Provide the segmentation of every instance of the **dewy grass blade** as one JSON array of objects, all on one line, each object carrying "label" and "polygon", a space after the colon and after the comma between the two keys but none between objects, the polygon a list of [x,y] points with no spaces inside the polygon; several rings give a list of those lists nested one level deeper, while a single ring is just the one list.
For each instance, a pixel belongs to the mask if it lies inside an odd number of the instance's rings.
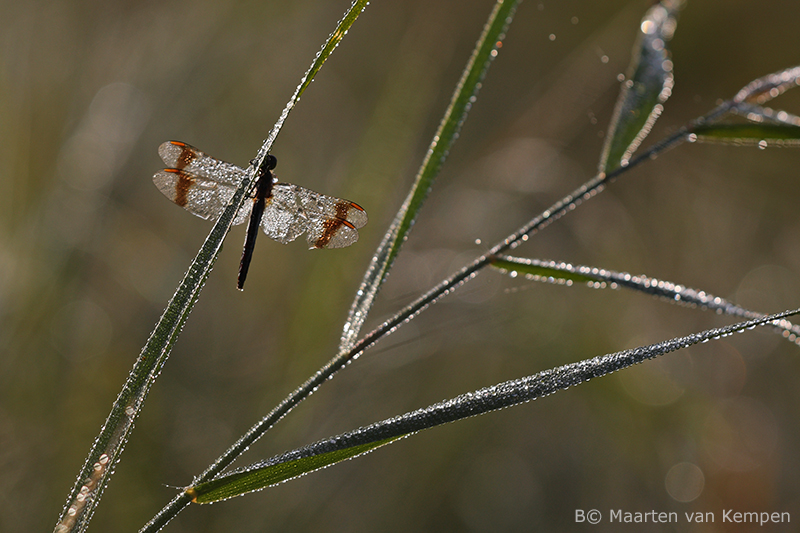
[{"label": "dewy grass blade", "polygon": [[732,100],[736,103],[748,103],[763,104],[800,84],[800,66],[794,66],[768,75],[752,81],[740,90]]},{"label": "dewy grass blade", "polygon": [[768,107],[764,107],[743,102],[739,102],[735,107],[731,109],[731,112],[744,117],[749,121],[760,124],[763,123],[790,126],[800,127],[800,116],[795,115],[782,110],[775,110]]},{"label": "dewy grass blade", "polygon": [[[58,533],[85,530],[118,462],[151,386],[164,365],[179,334],[194,305],[219,253],[234,216],[243,203],[246,191],[253,179],[252,175],[240,185],[231,202],[213,228],[144,347],[95,442],[70,494],[55,529]],[[286,107],[260,152],[258,158],[264,158],[289,112],[343,36],[367,4],[366,0],[356,0],[317,56]]]},{"label": "dewy grass blade", "polygon": [[752,328],[778,322],[800,311],[796,309],[720,328],[716,328],[659,343],[609,354],[543,371],[531,376],[502,383],[458,396],[448,400],[303,447],[223,475],[210,482],[187,488],[185,493],[199,503],[208,503],[249,493],[362,454],[416,432],[451,422],[531,401],[580,384],[593,378],[601,377],[653,358],[713,339],[717,339]]},{"label": "dewy grass blade", "polygon": [[773,146],[800,146],[800,127],[794,125],[780,124],[710,124],[697,126],[694,131],[697,141],[739,145],[757,145],[762,147]]},{"label": "dewy grass blade", "polygon": [[245,190],[254,176],[250,175],[240,186],[229,205],[214,226],[159,320],[137,359],[98,436],[95,440],[55,528],[56,533],[85,530],[118,462],[148,393],[169,356],[172,348],[200,293],[217,257],[235,214],[243,203]]},{"label": "dewy grass blade", "polygon": [[[257,168],[266,156],[289,113],[310,84],[321,67],[368,4],[368,0],[354,0],[335,30],[328,38],[285,107],[279,119],[273,127],[255,159]],[[164,349],[164,361],[175,341],[185,320],[218,254],[224,237],[229,229],[234,216],[243,202],[245,192],[255,176],[251,175],[238,189],[230,205],[215,226],[197,258],[209,256],[209,252],[205,252],[208,243],[215,235],[219,239],[210,258],[207,267],[189,300],[190,306],[181,317],[177,327],[173,328],[169,343]],[[178,496],[156,515],[142,530],[155,531],[160,529],[189,503],[190,499]],[[219,470],[213,466],[196,480],[209,479],[237,457],[243,450],[230,451],[215,464]],[[84,472],[93,468],[92,452],[76,484],[79,492]],[[153,382],[163,364],[163,360],[150,374]],[[56,532],[83,530],[85,526],[80,529],[69,528],[61,529],[57,525]],[[169,306],[164,316],[172,316],[176,313]],[[193,273],[195,264],[193,263],[187,278]],[[70,508],[69,503],[63,512],[68,514]],[[182,284],[176,293],[176,297],[181,291]],[[73,491],[77,498],[81,493]],[[115,415],[113,410],[109,420]],[[143,350],[140,361],[145,353]],[[224,230],[219,227],[224,224]],[[225,458],[229,459],[226,464]]]},{"label": "dewy grass blade", "polygon": [[[800,85],[800,67],[794,66],[754,80],[744,87],[730,100],[724,103],[725,113],[713,120],[701,121],[696,122],[691,129],[689,140],[738,145],[758,145],[761,149],[770,146],[798,146],[800,142],[800,117],[782,110],[776,110],[760,105]],[[737,115],[746,119],[750,123],[717,122],[727,114]]]},{"label": "dewy grass blade", "polygon": [[284,108],[279,118],[272,128],[255,159],[257,168],[263,162],[290,112],[299,100],[305,90],[311,83],[322,66],[344,37],[354,22],[369,4],[368,0],[353,0],[352,4],[338,24],[334,32],[330,34],[327,40],[315,57],[306,73],[301,80],[294,93]]},{"label": "dewy grass blade", "polygon": [[543,281],[562,284],[570,284],[574,282],[590,284],[597,281],[591,271],[585,272],[583,267],[574,267],[570,264],[551,261],[543,261],[532,259],[526,259],[507,256],[500,256],[492,259],[491,266],[505,273],[509,273],[515,278],[518,272],[535,281]]},{"label": "dewy grass blade", "polygon": [[[690,306],[748,319],[756,319],[764,317],[763,313],[751,311],[707,292],[695,290],[685,286],[664,280],[594,267],[578,266],[563,262],[547,261],[506,256],[500,256],[492,261],[492,267],[509,274],[522,273],[528,280],[567,284],[582,282],[593,288],[626,288],[661,298],[670,302]],[[800,344],[800,326],[787,320],[782,320],[771,325],[786,339],[796,344]]]},{"label": "dewy grass blade", "polygon": [[210,503],[227,499],[271,486],[364,454],[394,441],[402,437],[396,437],[343,448],[295,459],[281,460],[269,465],[250,470],[243,470],[230,473],[208,482],[193,486],[185,491],[195,503]]},{"label": "dewy grass blade", "polygon": [[606,173],[619,167],[627,165],[630,158],[650,131],[663,109],[663,103],[670,97],[673,84],[672,66],[666,44],[671,39],[675,29],[677,12],[683,4],[682,0],[663,0],[648,11],[642,21],[627,79],[624,82],[613,115],[600,161],[600,172]]},{"label": "dewy grass blade", "polygon": [[457,86],[414,182],[407,196],[375,253],[352,305],[343,329],[339,347],[341,353],[347,351],[353,347],[376,296],[413,224],[448,154],[469,111],[492,60],[496,56],[519,1],[515,0],[499,0],[495,5]]}]

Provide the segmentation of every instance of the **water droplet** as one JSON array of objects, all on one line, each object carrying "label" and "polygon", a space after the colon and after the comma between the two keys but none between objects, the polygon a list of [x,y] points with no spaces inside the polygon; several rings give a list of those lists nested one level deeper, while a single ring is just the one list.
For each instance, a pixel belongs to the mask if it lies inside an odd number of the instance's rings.
[{"label": "water droplet", "polygon": [[644,20],[641,24],[641,29],[642,33],[647,34],[651,34],[655,32],[656,30],[656,24],[651,20]]},{"label": "water droplet", "polygon": [[554,41],[556,38],[555,34],[550,34],[548,38],[549,38],[550,41]]},{"label": "water droplet", "polygon": [[758,143],[758,148],[763,150],[767,148],[767,141],[762,139]]}]

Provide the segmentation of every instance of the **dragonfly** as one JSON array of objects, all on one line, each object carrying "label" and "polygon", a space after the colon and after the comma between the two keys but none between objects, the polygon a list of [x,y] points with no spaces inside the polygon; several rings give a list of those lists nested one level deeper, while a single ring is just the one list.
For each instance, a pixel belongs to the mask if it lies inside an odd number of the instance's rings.
[{"label": "dragonfly", "polygon": [[[237,226],[249,219],[237,282],[237,288],[243,291],[259,228],[272,239],[283,244],[290,243],[305,232],[310,249],[345,248],[358,240],[358,232],[368,221],[366,210],[354,202],[326,195],[289,183],[279,183],[272,172],[277,164],[275,156],[268,154],[256,171],[256,183],[250,201],[245,202],[235,216],[232,223]],[[216,220],[228,205],[248,171],[238,166],[212,157],[186,143],[178,141],[167,141],[158,148],[159,155],[168,167],[156,173],[153,180],[158,189],[168,198],[191,213],[207,220]]]}]

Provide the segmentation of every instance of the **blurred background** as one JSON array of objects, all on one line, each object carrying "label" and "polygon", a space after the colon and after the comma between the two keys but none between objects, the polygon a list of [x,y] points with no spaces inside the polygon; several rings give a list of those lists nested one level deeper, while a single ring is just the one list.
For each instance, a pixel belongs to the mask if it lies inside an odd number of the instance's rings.
[{"label": "blurred background", "polygon": [[[134,2],[3,0],[0,9],[0,486],[0,531],[49,531],[134,360],[211,226],[168,202],[151,183],[151,175],[163,166],[155,150],[162,141],[176,138],[243,167],[253,157],[314,56],[350,3],[346,1],[243,2],[174,0]],[[675,530],[725,531],[721,511],[787,511],[800,520],[799,348],[769,331],[754,331],[682,351],[529,404],[430,430],[360,458],[221,505],[188,507],[165,531],[582,531],[575,509],[716,513],[718,523]],[[168,363],[155,386],[92,524],[92,531],[135,531],[256,421],[333,355],[349,305],[374,249],[406,193],[493,3],[475,0],[407,1],[370,4],[305,94],[274,145],[279,179],[359,202],[371,216],[356,245],[342,250],[308,251],[302,239],[285,247],[261,236],[244,293],[234,287],[244,229],[235,228]],[[366,331],[594,175],[619,86],[646,0],[523,2],[461,135],[366,325]],[[622,291],[543,285],[486,271],[372,349],[306,401],[238,461],[238,466],[469,391],[578,360],[729,323],[731,319]],[[800,223],[797,216],[799,150],[693,144],[681,146],[640,167],[518,249],[518,254],[645,274],[714,293],[763,313],[800,306]],[[798,2],[689,1],[672,42],[676,87],[647,143],[662,138],[755,78],[798,63]],[[798,113],[800,94],[789,92],[769,105]],[[592,531],[617,530],[605,523]]]}]

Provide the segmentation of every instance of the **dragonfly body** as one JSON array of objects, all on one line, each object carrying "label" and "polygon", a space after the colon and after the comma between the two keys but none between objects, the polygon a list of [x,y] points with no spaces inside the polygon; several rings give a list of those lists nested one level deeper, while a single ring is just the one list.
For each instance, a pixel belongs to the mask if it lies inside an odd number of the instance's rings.
[{"label": "dragonfly body", "polygon": [[239,270],[237,286],[242,291],[252,257],[259,228],[261,224],[267,201],[271,198],[273,184],[275,180],[271,171],[275,168],[277,161],[274,156],[268,155],[265,159],[258,173],[258,180],[252,209],[245,238]]}]

